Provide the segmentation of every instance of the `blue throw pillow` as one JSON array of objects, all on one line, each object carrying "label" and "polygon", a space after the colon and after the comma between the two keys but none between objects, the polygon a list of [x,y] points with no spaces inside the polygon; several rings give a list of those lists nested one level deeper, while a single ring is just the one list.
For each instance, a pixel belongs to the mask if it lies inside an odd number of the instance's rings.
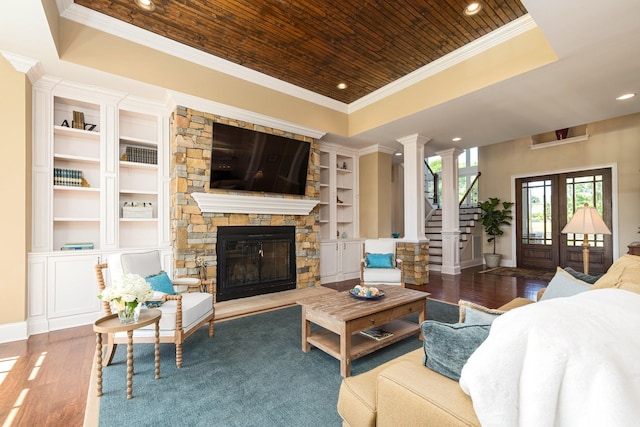
[{"label": "blue throw pillow", "polygon": [[489,336],[490,325],[474,325],[458,323],[450,324],[430,320],[426,320],[420,325],[424,339],[423,346],[425,354],[424,365],[428,368],[455,381],[460,379],[461,370],[471,355],[484,341]]},{"label": "blue throw pillow", "polygon": [[588,283],[576,278],[558,266],[556,273],[547,287],[540,300],[541,301],[559,297],[568,297],[588,290],[592,287]]},{"label": "blue throw pillow", "polygon": [[394,268],[393,261],[393,253],[384,254],[366,253],[365,258],[366,266],[369,268]]},{"label": "blue throw pillow", "polygon": [[158,274],[146,277],[145,279],[151,286],[153,291],[160,292],[172,295],[176,294],[173,287],[173,284],[168,276],[166,272],[163,271]]}]

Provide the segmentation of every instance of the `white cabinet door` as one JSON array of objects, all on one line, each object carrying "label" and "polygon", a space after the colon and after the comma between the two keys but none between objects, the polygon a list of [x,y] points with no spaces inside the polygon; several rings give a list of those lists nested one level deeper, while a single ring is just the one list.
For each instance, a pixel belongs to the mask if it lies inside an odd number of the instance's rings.
[{"label": "white cabinet door", "polygon": [[98,291],[94,267],[99,261],[98,255],[94,254],[50,257],[48,261],[47,317],[50,323],[50,330],[54,330],[91,323],[99,317],[101,308],[100,301],[97,297]]},{"label": "white cabinet door", "polygon": [[337,243],[342,247],[342,253],[340,258],[342,262],[341,268],[343,276],[343,280],[357,278],[360,276],[360,262],[363,256],[362,251],[362,241],[345,241]]},{"label": "white cabinet door", "polygon": [[321,283],[329,283],[337,281],[338,269],[338,247],[337,242],[320,242],[320,267]]},{"label": "white cabinet door", "polygon": [[330,283],[350,279],[358,278],[360,274],[360,261],[362,257],[362,240],[342,240],[337,240],[321,242],[320,247],[320,265],[321,283]]}]

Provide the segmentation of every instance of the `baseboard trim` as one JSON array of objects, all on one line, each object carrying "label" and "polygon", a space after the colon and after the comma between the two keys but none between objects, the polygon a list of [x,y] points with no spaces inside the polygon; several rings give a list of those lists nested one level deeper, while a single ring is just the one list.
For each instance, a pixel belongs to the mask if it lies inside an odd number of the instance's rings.
[{"label": "baseboard trim", "polygon": [[15,341],[26,340],[28,337],[28,330],[26,321],[22,321],[22,322],[0,325],[0,343],[6,343]]}]

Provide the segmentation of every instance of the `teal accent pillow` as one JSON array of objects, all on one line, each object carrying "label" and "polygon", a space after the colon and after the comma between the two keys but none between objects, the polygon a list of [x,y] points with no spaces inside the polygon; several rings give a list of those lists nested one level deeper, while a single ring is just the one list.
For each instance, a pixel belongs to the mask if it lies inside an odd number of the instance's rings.
[{"label": "teal accent pillow", "polygon": [[393,261],[393,253],[384,254],[366,253],[365,258],[365,265],[369,268],[394,268]]},{"label": "teal accent pillow", "polygon": [[167,294],[172,295],[176,294],[171,281],[166,272],[163,271],[156,275],[147,276],[145,279],[151,286],[153,291],[161,292]]},{"label": "teal accent pillow", "polygon": [[558,266],[556,273],[547,287],[540,300],[541,301],[559,297],[567,297],[589,290],[591,285],[576,278]]},{"label": "teal accent pillow", "polygon": [[489,336],[490,325],[474,325],[458,323],[454,324],[449,324],[431,320],[427,320],[420,325],[424,339],[423,346],[425,354],[424,359],[424,365],[428,368],[455,381],[460,379],[461,370],[471,355],[484,341]]},{"label": "teal accent pillow", "polygon": [[576,271],[570,267],[565,267],[564,270],[571,275],[576,278],[583,281],[584,282],[590,284],[594,284],[599,278],[603,276],[604,272],[596,275],[591,275]]}]

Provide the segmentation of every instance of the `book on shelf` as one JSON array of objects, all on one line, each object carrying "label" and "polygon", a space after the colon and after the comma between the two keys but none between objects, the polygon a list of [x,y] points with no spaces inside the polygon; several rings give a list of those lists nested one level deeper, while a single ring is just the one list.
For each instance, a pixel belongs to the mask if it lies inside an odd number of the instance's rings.
[{"label": "book on shelf", "polygon": [[157,164],[157,149],[139,147],[131,146],[126,146],[125,151],[126,161],[138,163],[153,164]]},{"label": "book on shelf", "polygon": [[373,327],[359,332],[363,335],[365,336],[376,340],[379,341],[390,337],[393,336],[393,333],[377,327]]},{"label": "book on shelf", "polygon": [[58,168],[54,168],[54,185],[69,186],[79,187],[82,186],[83,174],[81,170],[68,169]]},{"label": "book on shelf", "polygon": [[81,242],[79,243],[68,243],[64,244],[61,248],[61,250],[83,250],[94,249],[94,244],[90,242]]},{"label": "book on shelf", "polygon": [[85,126],[84,118],[84,114],[83,112],[73,111],[73,119],[72,124],[73,128],[78,129],[84,130]]}]

